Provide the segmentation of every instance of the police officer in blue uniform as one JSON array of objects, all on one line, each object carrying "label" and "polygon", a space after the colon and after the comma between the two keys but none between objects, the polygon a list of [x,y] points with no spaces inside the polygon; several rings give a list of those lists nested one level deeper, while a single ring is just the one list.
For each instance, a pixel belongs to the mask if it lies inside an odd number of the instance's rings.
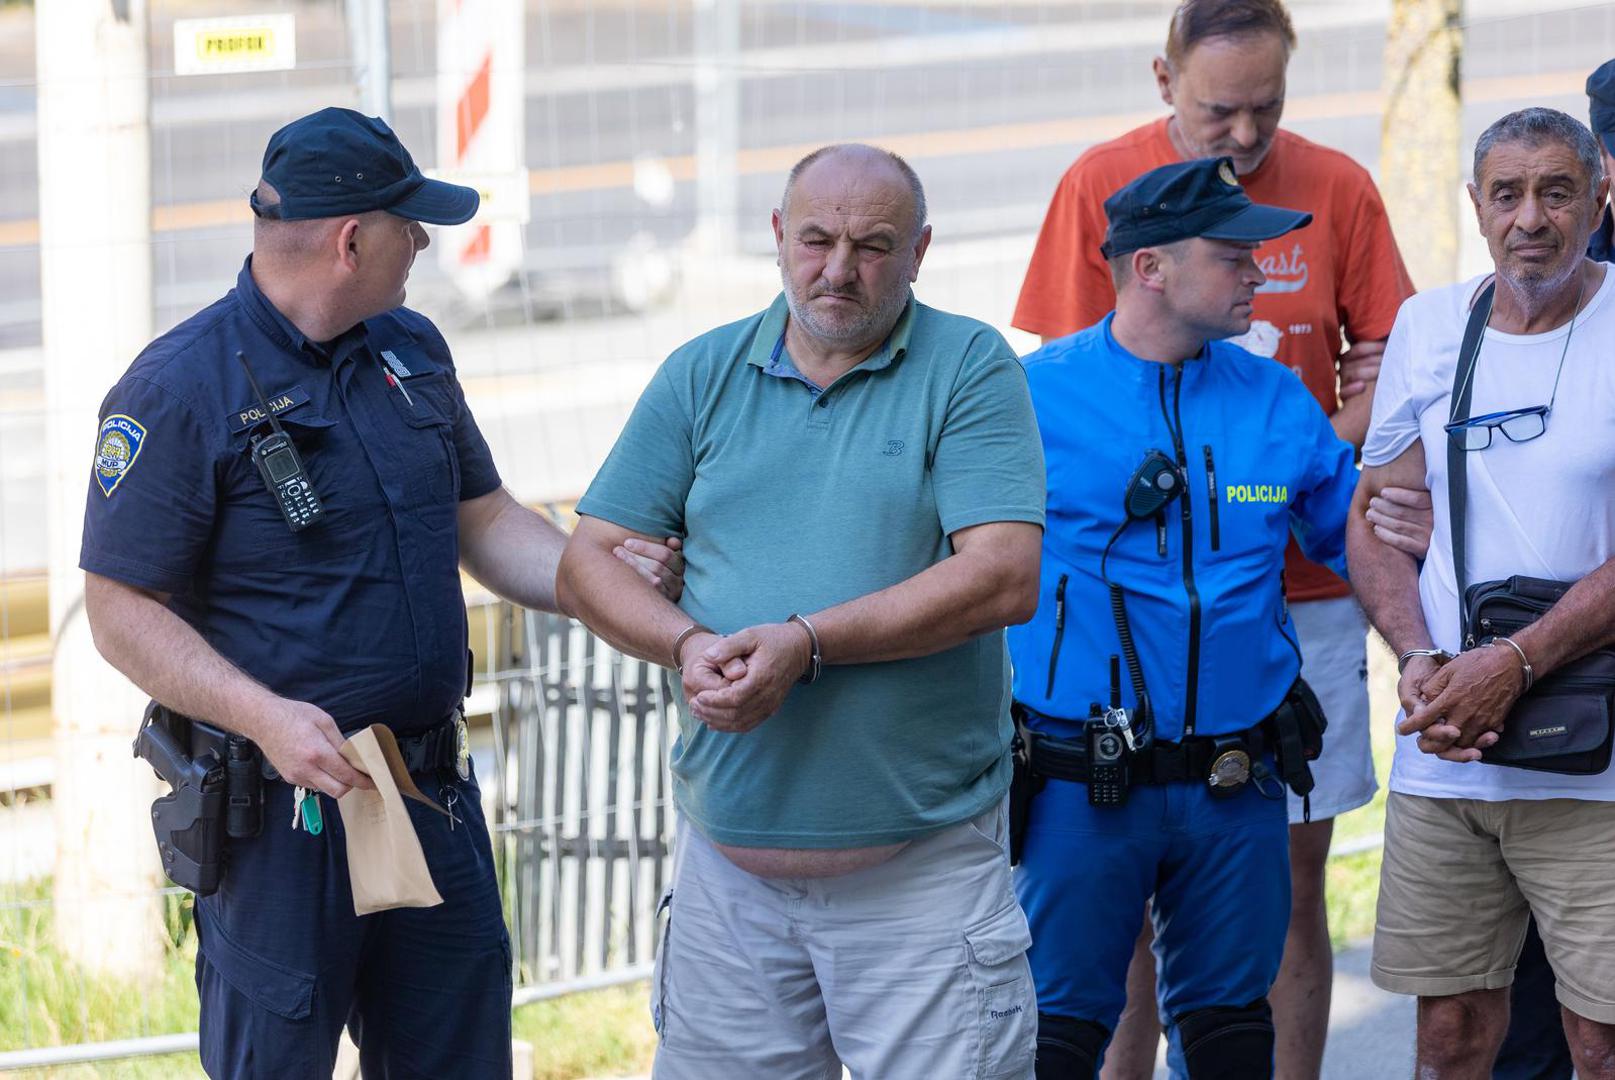
[{"label": "police officer in blue uniform", "polygon": [[1047,345],[1025,359],[1047,461],[1047,516],[1038,611],[1030,623],[1009,629],[1015,693],[1031,770],[1020,769],[1014,810],[1022,825],[1017,891],[1031,924],[1040,1024],[1037,1077],[1069,1080],[1094,1076],[1125,1001],[1125,978],[1138,924],[1152,895],[1163,1019],[1172,1027],[1174,1068],[1192,1079],[1271,1076],[1274,1032],[1265,996],[1278,971],[1288,918],[1287,820],[1281,779],[1302,793],[1311,786],[1304,761],[1318,749],[1321,715],[1299,677],[1300,657],[1282,588],[1283,552],[1292,531],[1310,559],[1344,570],[1344,524],[1356,477],[1351,446],[1336,438],[1323,411],[1292,372],[1221,340],[1249,329],[1252,295],[1265,280],[1252,255],[1259,242],[1304,226],[1311,215],[1251,203],[1224,157],[1169,165],[1147,173],[1107,199],[1106,255],[1117,283],[1117,309],[1097,325]]},{"label": "police officer in blue uniform", "polygon": [[[467,629],[459,566],[511,601],[554,611],[554,570],[565,536],[507,494],[462,393],[445,340],[426,318],[401,306],[411,262],[428,241],[421,223],[454,224],[471,219],[479,202],[475,190],[426,179],[385,122],[330,108],[288,124],[270,139],[252,201],[255,249],[228,295],[148,345],[104,400],[82,540],[87,612],[100,651],[171,712],[249,739],[265,761],[257,835],[229,840],[217,889],[196,902],[201,1060],[210,1077],[330,1077],[342,1026],[357,1039],[366,1077],[509,1077],[511,964],[488,835],[458,713],[468,680]],[[370,782],[339,754],[345,735],[378,721],[392,728],[417,783],[452,812],[452,818],[409,807],[442,905],[355,916],[337,797]]]}]

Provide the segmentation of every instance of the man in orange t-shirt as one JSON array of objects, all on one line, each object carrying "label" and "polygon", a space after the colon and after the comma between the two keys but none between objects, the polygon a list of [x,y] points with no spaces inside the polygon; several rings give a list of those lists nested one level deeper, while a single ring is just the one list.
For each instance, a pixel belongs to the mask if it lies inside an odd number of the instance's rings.
[{"label": "man in orange t-shirt", "polygon": [[[1377,191],[1367,171],[1344,154],[1279,129],[1293,29],[1280,0],[1185,0],[1173,16],[1164,57],[1153,61],[1157,85],[1172,114],[1084,152],[1060,180],[1039,236],[1011,322],[1048,342],[1098,322],[1117,302],[1109,269],[1099,249],[1107,228],[1103,200],[1151,168],[1193,158],[1229,155],[1251,200],[1312,212],[1313,223],[1259,247],[1256,258],[1268,280],[1255,297],[1253,328],[1237,342],[1290,368],[1320,402],[1341,438],[1360,447],[1366,432],[1378,359],[1402,301],[1414,292]],[[1324,902],[1324,869],[1335,816],[1370,802],[1377,787],[1369,743],[1365,640],[1367,626],[1346,582],[1302,558],[1292,540],[1286,559],[1286,584],[1305,661],[1303,675],[1321,699],[1330,724],[1311,802],[1312,823],[1303,823],[1300,802],[1291,795],[1292,916],[1283,967],[1272,991],[1280,1075],[1318,1076],[1326,1031],[1333,969]],[[1109,1049],[1106,1080],[1151,1075],[1157,1038],[1152,1006],[1153,968],[1147,923],[1130,981],[1130,1003]],[[1393,492],[1391,497],[1428,505],[1425,493]]]}]

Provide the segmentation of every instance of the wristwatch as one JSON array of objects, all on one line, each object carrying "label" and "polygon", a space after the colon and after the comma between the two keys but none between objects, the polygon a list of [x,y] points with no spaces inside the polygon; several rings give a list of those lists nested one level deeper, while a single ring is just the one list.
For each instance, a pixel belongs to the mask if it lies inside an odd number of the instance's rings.
[{"label": "wristwatch", "polygon": [[1410,649],[1399,656],[1397,669],[1399,675],[1403,673],[1408,662],[1412,658],[1420,656],[1427,656],[1436,659],[1439,664],[1443,664],[1453,659],[1453,654],[1444,649],[1434,648]]}]

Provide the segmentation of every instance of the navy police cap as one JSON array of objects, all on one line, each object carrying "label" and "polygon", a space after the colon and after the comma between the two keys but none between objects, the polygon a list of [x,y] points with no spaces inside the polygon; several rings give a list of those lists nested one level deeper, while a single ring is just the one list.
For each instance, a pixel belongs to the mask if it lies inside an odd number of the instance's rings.
[{"label": "navy police cap", "polygon": [[1589,100],[1589,125],[1611,154],[1615,154],[1615,60],[1610,60],[1598,67],[1587,79],[1586,90]]},{"label": "navy police cap", "polygon": [[291,122],[270,136],[263,159],[262,177],[279,195],[279,204],[262,205],[254,193],[250,200],[256,215],[288,220],[316,219],[384,210],[405,219],[439,225],[457,225],[472,219],[479,205],[478,190],[426,178],[385,121],[347,109],[329,107]]},{"label": "navy police cap", "polygon": [[1114,193],[1103,203],[1109,226],[1100,252],[1108,259],[1146,247],[1163,245],[1197,237],[1220,240],[1258,242],[1271,239],[1307,225],[1313,217],[1309,213],[1253,203],[1237,180],[1231,159],[1223,156],[1176,163],[1150,170]]}]

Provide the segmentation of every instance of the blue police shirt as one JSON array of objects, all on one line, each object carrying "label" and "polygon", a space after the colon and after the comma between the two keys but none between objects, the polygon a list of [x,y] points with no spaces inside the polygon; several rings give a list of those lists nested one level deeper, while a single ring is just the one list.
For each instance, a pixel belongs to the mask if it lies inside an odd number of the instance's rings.
[{"label": "blue police shirt", "polygon": [[[1047,716],[1075,722],[1042,724],[1061,736],[1074,736],[1091,703],[1108,701],[1110,655],[1121,652],[1101,565],[1108,540],[1123,521],[1126,486],[1151,448],[1177,462],[1187,489],[1157,517],[1124,527],[1104,562],[1110,581],[1121,584],[1160,738],[1223,734],[1251,727],[1277,706],[1299,672],[1300,658],[1282,589],[1285,545],[1292,529],[1307,557],[1344,575],[1344,530],[1357,475],[1352,447],[1336,437],[1321,407],[1289,369],[1226,342],[1211,342],[1198,356],[1177,366],[1143,360],[1122,349],[1111,333],[1112,315],[1087,330],[1051,343],[1024,359],[1044,446],[1047,472],[1047,523],[1043,541],[1039,607],[1032,621],[1008,629],[1016,699]],[[1123,668],[1123,701],[1135,702]]]},{"label": "blue police shirt", "polygon": [[[223,656],[281,696],[315,703],[348,732],[380,720],[405,733],[441,721],[461,699],[467,677],[466,620],[458,570],[457,503],[495,490],[500,482],[488,449],[464,401],[445,340],[425,317],[403,308],[370,319],[329,343],[310,343],[267,299],[252,280],[250,256],[231,293],[157,339],[141,353],[103,401],[82,540],[81,568],[127,584],[171,595],[169,606]],[[243,350],[272,410],[292,439],[324,508],[324,517],[300,532],[291,532],[250,456],[250,438],[269,429],[236,354]]]}]

